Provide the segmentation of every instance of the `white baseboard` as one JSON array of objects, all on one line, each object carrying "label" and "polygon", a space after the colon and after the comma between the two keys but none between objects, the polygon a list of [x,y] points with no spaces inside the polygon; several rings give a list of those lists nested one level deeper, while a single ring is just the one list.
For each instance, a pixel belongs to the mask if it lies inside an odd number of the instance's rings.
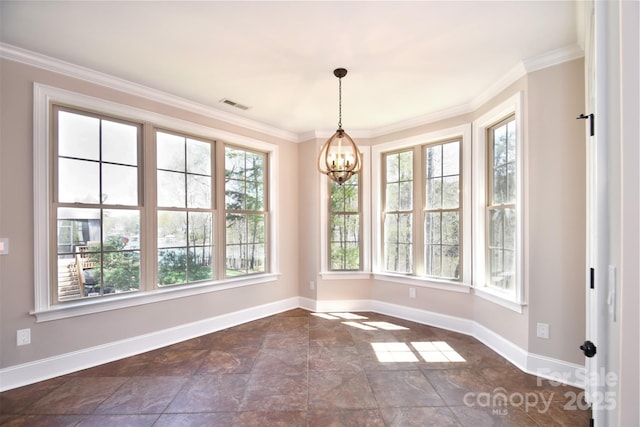
[{"label": "white baseboard", "polygon": [[35,361],[6,368],[0,370],[0,391],[4,391],[96,366],[159,348],[179,342],[255,320],[299,307],[299,298],[296,297],[262,305],[163,330],[127,339]]},{"label": "white baseboard", "polygon": [[580,388],[584,388],[586,373],[584,367],[571,363],[528,352],[495,332],[472,320],[375,300],[330,300],[320,301],[302,297],[294,297],[287,299],[242,310],[136,337],[11,367],[0,370],[0,391],[4,391],[96,366],[152,350],[292,309],[299,308],[320,312],[369,311],[404,319],[473,336],[504,357],[523,371]]},{"label": "white baseboard", "polygon": [[584,389],[586,384],[587,376],[585,366],[580,365],[532,353],[528,353],[527,366],[526,372],[554,381],[570,385]]},{"label": "white baseboard", "polygon": [[453,331],[469,335],[474,337],[495,351],[523,371],[538,376],[584,389],[586,373],[584,367],[571,363],[527,352],[527,351],[476,321],[415,308],[374,300],[354,300],[340,301],[336,300],[322,301],[308,300],[314,303],[308,306],[315,306],[316,311],[323,312],[356,311],[370,311]]}]

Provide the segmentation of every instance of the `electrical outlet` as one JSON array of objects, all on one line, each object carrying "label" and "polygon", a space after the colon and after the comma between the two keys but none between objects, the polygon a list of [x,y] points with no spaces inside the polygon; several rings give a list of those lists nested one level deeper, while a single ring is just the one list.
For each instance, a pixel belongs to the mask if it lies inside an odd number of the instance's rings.
[{"label": "electrical outlet", "polygon": [[31,342],[31,333],[30,329],[22,329],[17,331],[17,346],[21,346],[30,344]]},{"label": "electrical outlet", "polygon": [[411,287],[410,289],[409,287],[409,297],[412,298],[416,298],[416,288]]},{"label": "electrical outlet", "polygon": [[549,339],[549,324],[543,323],[537,323],[537,336],[538,338]]},{"label": "electrical outlet", "polygon": [[315,283],[314,281],[310,281],[309,284],[309,286],[310,290],[314,290],[315,288]]}]

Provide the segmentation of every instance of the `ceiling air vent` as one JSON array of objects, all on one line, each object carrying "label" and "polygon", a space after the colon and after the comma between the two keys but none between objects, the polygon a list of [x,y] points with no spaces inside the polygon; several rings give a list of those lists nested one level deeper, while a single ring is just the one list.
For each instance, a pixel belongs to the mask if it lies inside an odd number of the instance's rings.
[{"label": "ceiling air vent", "polygon": [[223,98],[220,102],[234,107],[243,110],[247,110],[251,107],[246,106],[226,98]]}]

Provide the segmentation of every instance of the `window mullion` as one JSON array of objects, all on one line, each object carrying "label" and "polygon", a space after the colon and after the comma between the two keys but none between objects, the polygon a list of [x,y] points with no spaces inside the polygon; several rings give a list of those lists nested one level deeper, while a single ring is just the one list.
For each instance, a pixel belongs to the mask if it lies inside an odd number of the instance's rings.
[{"label": "window mullion", "polygon": [[419,276],[423,276],[425,272],[424,259],[424,222],[425,215],[424,212],[426,205],[424,198],[426,192],[422,183],[423,179],[426,174],[422,171],[426,169],[422,146],[417,146],[413,148],[413,204],[412,208],[413,222],[413,234],[412,238],[413,250],[413,274]]},{"label": "window mullion", "polygon": [[141,261],[141,267],[143,275],[141,279],[141,285],[144,291],[152,291],[158,288],[157,266],[158,253],[157,246],[157,187],[155,130],[153,126],[145,124],[142,131],[142,152],[144,184],[142,198],[143,196],[143,203],[141,215],[143,219],[141,229],[140,244],[143,255]]}]

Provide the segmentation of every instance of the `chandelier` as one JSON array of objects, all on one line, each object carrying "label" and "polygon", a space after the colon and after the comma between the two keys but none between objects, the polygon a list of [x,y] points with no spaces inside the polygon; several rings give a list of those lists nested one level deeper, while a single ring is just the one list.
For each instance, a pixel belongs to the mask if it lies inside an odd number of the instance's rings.
[{"label": "chandelier", "polygon": [[333,73],[339,80],[339,114],[338,129],[325,143],[322,148],[318,158],[318,168],[321,173],[325,174],[331,179],[341,185],[361,170],[362,161],[360,152],[352,139],[342,128],[342,112],[341,107],[342,101],[341,90],[342,86],[341,81],[342,77],[346,76],[347,70],[343,68],[336,68]]}]

